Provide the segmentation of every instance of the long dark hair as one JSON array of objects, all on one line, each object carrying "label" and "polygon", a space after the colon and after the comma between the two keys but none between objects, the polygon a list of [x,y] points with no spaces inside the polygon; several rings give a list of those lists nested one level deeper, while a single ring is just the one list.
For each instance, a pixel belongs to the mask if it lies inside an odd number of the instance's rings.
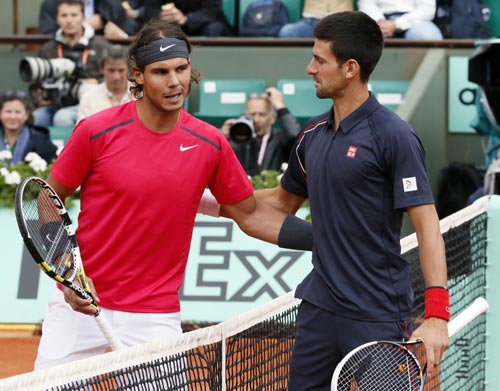
[{"label": "long dark hair", "polygon": [[[176,38],[185,41],[188,49],[188,53],[191,53],[192,49],[189,41],[186,35],[180,26],[159,20],[152,20],[144,25],[142,29],[137,33],[129,48],[129,60],[131,69],[133,68],[137,68],[142,72],[144,72],[144,67],[138,67],[136,61],[136,55],[138,48],[142,47],[156,40],[164,38]],[[138,84],[132,74],[129,80],[131,84],[130,91],[136,99],[140,99],[142,96],[142,85]],[[191,67],[191,81],[198,83],[201,78],[199,72]]]}]

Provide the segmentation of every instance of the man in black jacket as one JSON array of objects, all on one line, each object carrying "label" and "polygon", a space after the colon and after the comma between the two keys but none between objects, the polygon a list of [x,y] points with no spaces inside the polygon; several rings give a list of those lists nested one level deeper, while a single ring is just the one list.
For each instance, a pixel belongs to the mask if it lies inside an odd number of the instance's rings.
[{"label": "man in black jacket", "polygon": [[191,36],[203,36],[212,37],[233,35],[232,29],[228,21],[223,12],[220,0],[176,0],[172,1],[160,0],[143,0],[143,4],[145,8],[145,20],[154,19],[158,18],[165,21],[178,24],[181,26],[185,33]]},{"label": "man in black jacket", "polygon": [[[247,101],[245,115],[250,126],[255,132],[245,137],[235,124],[243,120],[233,118],[225,121],[222,127],[223,132],[229,140],[241,164],[249,175],[254,175],[263,170],[280,170],[282,164],[287,162],[294,142],[300,131],[300,125],[296,118],[291,114],[285,106],[282,93],[276,87],[268,87],[264,94],[252,94]],[[280,122],[281,128],[274,127],[277,117]]]}]

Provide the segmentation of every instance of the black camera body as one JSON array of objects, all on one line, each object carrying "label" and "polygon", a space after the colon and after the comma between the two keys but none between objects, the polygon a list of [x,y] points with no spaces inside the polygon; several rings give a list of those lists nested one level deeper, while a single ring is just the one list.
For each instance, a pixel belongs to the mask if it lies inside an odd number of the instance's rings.
[{"label": "black camera body", "polygon": [[242,114],[230,128],[230,133],[229,140],[235,154],[248,175],[256,175],[260,170],[257,161],[259,151],[259,147],[257,139],[253,120]]},{"label": "black camera body", "polygon": [[230,140],[231,140],[237,143],[245,143],[251,140],[256,138],[255,125],[253,120],[242,114],[236,121],[229,129]]},{"label": "black camera body", "polygon": [[42,94],[44,99],[51,101],[51,105],[54,110],[72,105],[77,104],[81,95],[79,79],[84,71],[84,65],[78,63],[68,58],[61,58],[47,59],[36,57],[26,57],[21,60],[19,67],[20,76],[23,81],[31,83],[39,84],[42,89]]}]

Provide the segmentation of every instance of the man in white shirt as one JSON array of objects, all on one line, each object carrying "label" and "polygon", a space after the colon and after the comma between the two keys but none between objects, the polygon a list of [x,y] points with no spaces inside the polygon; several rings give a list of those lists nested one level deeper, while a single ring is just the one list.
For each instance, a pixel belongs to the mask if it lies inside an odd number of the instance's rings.
[{"label": "man in white shirt", "polygon": [[103,82],[93,88],[88,90],[81,96],[78,115],[78,121],[82,118],[90,115],[107,108],[130,101],[132,97],[129,91],[128,78],[128,60],[127,47],[119,44],[115,44],[105,51],[101,64],[101,70],[103,77]]},{"label": "man in white shirt", "polygon": [[385,38],[402,38],[416,40],[439,40],[443,38],[442,34],[438,27],[432,21],[435,15],[436,5],[436,0],[358,0],[358,9],[368,15],[378,23]]}]

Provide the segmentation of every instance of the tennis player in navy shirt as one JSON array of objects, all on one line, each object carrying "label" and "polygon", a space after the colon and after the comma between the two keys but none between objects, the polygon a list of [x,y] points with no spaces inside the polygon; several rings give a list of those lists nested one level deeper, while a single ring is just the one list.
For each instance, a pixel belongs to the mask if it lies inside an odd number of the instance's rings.
[{"label": "tennis player in navy shirt", "polygon": [[[364,343],[375,340],[397,341],[421,339],[425,342],[429,374],[434,371],[449,343],[447,325],[450,316],[444,243],[439,228],[439,222],[426,172],[424,149],[417,135],[410,125],[379,103],[368,90],[368,80],[382,53],[384,41],[378,24],[362,12],[337,12],[321,19],[314,30],[315,38],[312,57],[306,72],[312,76],[318,98],[334,99],[331,111],[308,120],[297,140],[280,187],[261,194],[267,201],[284,210],[295,211],[297,200],[309,198],[313,225],[314,246],[312,260],[313,268],[296,290],[296,296],[303,299],[298,313],[296,337],[291,363],[289,391],[330,390],[331,378],[336,365],[350,350]],[[410,265],[401,257],[400,240],[402,221],[405,211],[409,214],[418,238],[422,270],[426,286],[426,309],[423,323],[414,332],[411,322],[413,294],[410,284]]]}]

